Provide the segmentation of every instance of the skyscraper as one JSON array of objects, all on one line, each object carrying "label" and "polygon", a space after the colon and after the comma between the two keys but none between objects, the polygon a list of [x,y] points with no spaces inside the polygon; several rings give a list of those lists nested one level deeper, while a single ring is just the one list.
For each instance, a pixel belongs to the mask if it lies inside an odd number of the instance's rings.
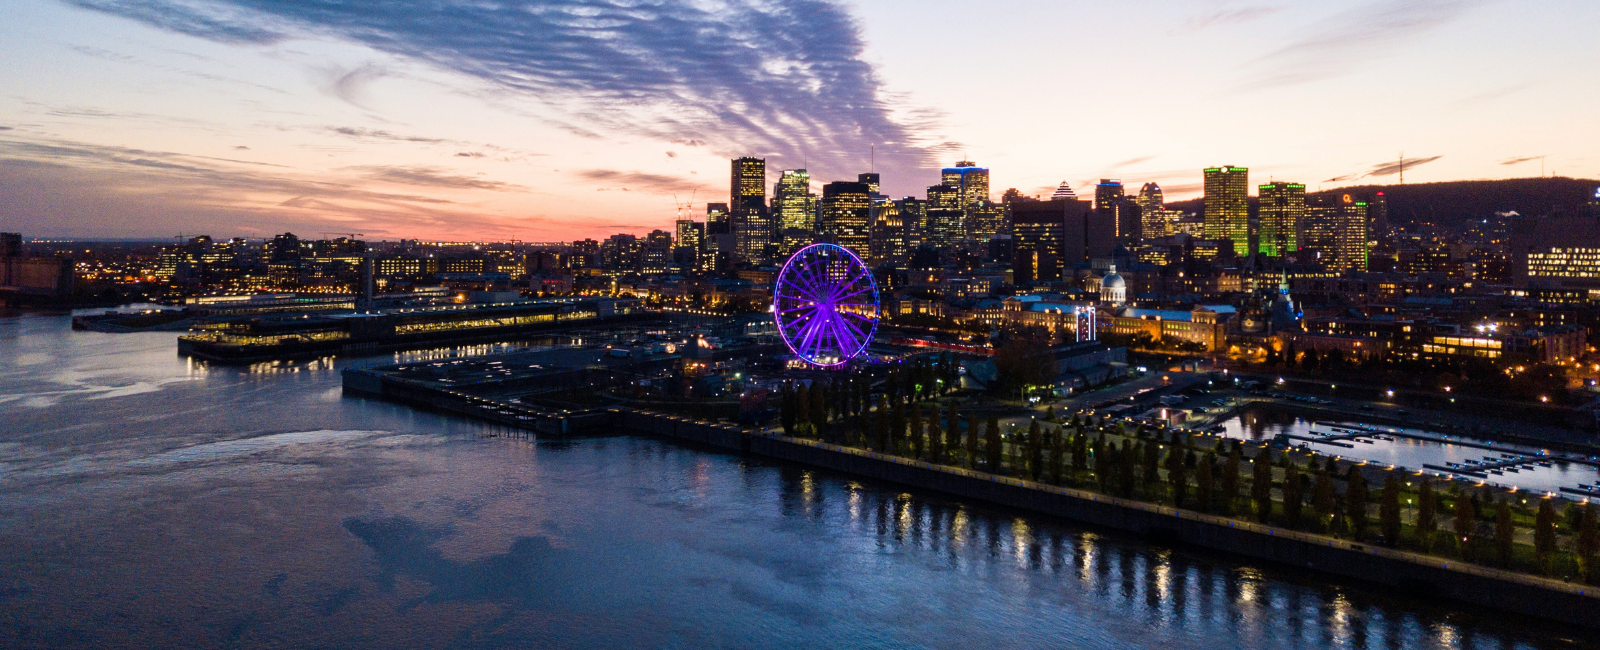
[{"label": "skyscraper", "polygon": [[960,198],[957,208],[966,209],[982,201],[986,202],[990,200],[989,169],[977,167],[972,161],[960,161],[954,167],[941,169],[941,184],[956,188]]},{"label": "skyscraper", "polygon": [[700,258],[705,248],[705,228],[703,223],[689,219],[679,219],[675,223],[676,240],[674,250],[674,261],[685,269],[697,269],[700,264]]},{"label": "skyscraper", "polygon": [[880,174],[873,172],[863,173],[858,175],[858,182],[866,185],[869,191],[869,195],[875,197],[881,194],[881,181]]},{"label": "skyscraper", "polygon": [[1305,185],[1296,183],[1274,182],[1259,186],[1259,219],[1260,227],[1258,249],[1261,254],[1270,257],[1280,257],[1297,252],[1299,248],[1298,234],[1307,213]]},{"label": "skyscraper", "polygon": [[1054,192],[1052,196],[1052,200],[1059,200],[1064,199],[1073,200],[1077,200],[1077,196],[1068,183],[1064,180]]},{"label": "skyscraper", "polygon": [[760,261],[766,257],[767,249],[773,238],[766,201],[765,184],[765,159],[745,157],[732,160],[731,172],[730,213],[735,243],[734,258],[741,261]]},{"label": "skyscraper", "polygon": [[1157,183],[1152,182],[1143,184],[1134,202],[1140,207],[1141,223],[1141,238],[1146,239],[1153,239],[1165,237],[1171,234],[1170,220],[1165,209],[1163,192]]},{"label": "skyscraper", "polygon": [[910,234],[900,210],[901,202],[891,201],[877,203],[872,222],[869,246],[870,250],[869,263],[875,267],[882,264],[903,265],[909,258],[908,235]]},{"label": "skyscraper", "polygon": [[783,171],[774,188],[771,208],[779,229],[780,254],[785,256],[815,241],[816,197],[810,190],[810,175],[805,169]]},{"label": "skyscraper", "polygon": [[1330,267],[1340,271],[1366,271],[1368,267],[1367,223],[1368,213],[1368,206],[1366,202],[1356,201],[1349,194],[1341,196],[1341,204],[1334,222],[1335,230],[1335,248]]},{"label": "skyscraper", "polygon": [[1225,242],[1231,243],[1234,254],[1242,257],[1251,255],[1248,198],[1248,169],[1231,166],[1204,169],[1204,229],[1206,239],[1217,241],[1220,247]]},{"label": "skyscraper", "polygon": [[961,190],[959,186],[946,183],[940,185],[930,186],[927,191],[927,209],[922,243],[943,250],[959,242],[964,237],[964,222],[965,210],[962,204]]},{"label": "skyscraper", "polygon": [[1073,265],[1098,257],[1109,257],[1115,245],[1114,230],[1109,219],[1093,210],[1089,202],[1072,199],[1053,199],[1049,200],[1013,203],[1012,243],[1014,248],[1013,268],[1014,282],[1020,285],[1060,280]]},{"label": "skyscraper", "polygon": [[850,249],[863,258],[870,257],[869,240],[869,213],[872,206],[868,185],[857,182],[838,181],[825,185],[819,207],[822,235],[831,242]]},{"label": "skyscraper", "polygon": [[1095,189],[1095,209],[1111,220],[1114,230],[1114,235],[1119,242],[1132,241],[1136,225],[1132,218],[1132,212],[1126,202],[1124,187],[1120,180],[1110,179],[1102,179]]}]

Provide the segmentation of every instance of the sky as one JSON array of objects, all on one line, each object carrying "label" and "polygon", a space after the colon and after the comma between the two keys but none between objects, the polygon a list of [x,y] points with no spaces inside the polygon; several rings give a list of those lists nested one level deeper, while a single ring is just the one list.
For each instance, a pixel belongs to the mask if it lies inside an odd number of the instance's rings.
[{"label": "sky", "polygon": [[991,169],[993,189],[1047,195],[1062,181],[1082,192],[1101,178],[1160,183],[1169,200],[1199,197],[1202,168],[1224,164],[1250,167],[1252,182],[1297,181],[1313,189],[1397,181],[1396,162],[1405,157],[1407,182],[1538,176],[1600,177],[1600,44],[1600,4],[1587,0],[1397,0],[1357,1],[1069,0],[885,0],[848,3],[806,0],[0,0],[0,220],[0,229],[37,237],[90,238],[358,234],[369,239],[560,241],[669,227],[679,214],[703,216],[706,201],[727,201],[731,157],[765,157],[771,184],[781,169],[808,167],[815,187],[875,168],[890,196],[923,196],[941,168],[966,158]]}]

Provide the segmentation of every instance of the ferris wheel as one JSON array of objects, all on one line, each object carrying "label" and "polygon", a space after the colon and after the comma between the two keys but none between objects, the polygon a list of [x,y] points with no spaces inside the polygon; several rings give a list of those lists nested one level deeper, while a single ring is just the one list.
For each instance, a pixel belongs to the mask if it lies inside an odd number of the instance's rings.
[{"label": "ferris wheel", "polygon": [[874,334],[880,317],[878,289],[869,267],[849,249],[831,243],[818,243],[800,249],[787,261],[774,284],[773,312],[778,332],[790,350],[807,363],[824,367],[839,366],[864,353]]}]

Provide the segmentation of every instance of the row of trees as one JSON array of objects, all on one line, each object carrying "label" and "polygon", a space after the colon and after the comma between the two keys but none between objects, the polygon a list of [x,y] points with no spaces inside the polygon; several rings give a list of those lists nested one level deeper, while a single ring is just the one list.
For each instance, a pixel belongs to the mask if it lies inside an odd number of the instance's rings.
[{"label": "row of trees", "polygon": [[1337,349],[1324,351],[1313,349],[1299,351],[1292,341],[1281,351],[1269,346],[1263,363],[1268,367],[1306,375],[1348,380],[1388,382],[1437,389],[1449,387],[1455,392],[1493,397],[1532,400],[1544,397],[1559,401],[1565,399],[1568,382],[1566,369],[1556,365],[1540,363],[1532,355],[1508,352],[1496,359],[1481,358],[1415,359],[1378,348],[1371,355],[1351,356]]},{"label": "row of trees", "polygon": [[[1263,447],[1250,453],[1237,441],[1220,441],[1206,449],[1194,446],[1194,437],[1073,417],[1069,423],[1054,423],[1053,413],[1023,430],[1004,432],[993,414],[983,422],[975,411],[961,409],[954,399],[931,409],[920,404],[892,403],[880,394],[870,408],[840,422],[839,432],[827,440],[881,452],[1063,486],[1076,487],[1230,517],[1245,517],[1282,527],[1554,575],[1578,575],[1600,582],[1594,559],[1600,551],[1600,522],[1593,507],[1576,503],[1559,517],[1551,499],[1539,499],[1532,514],[1508,496],[1452,487],[1442,493],[1428,477],[1408,480],[1396,471],[1383,472],[1381,486],[1370,486],[1365,467],[1309,455]],[[1560,548],[1558,530],[1567,529],[1568,545]],[[1518,529],[1531,533],[1529,541],[1518,543]]]}]

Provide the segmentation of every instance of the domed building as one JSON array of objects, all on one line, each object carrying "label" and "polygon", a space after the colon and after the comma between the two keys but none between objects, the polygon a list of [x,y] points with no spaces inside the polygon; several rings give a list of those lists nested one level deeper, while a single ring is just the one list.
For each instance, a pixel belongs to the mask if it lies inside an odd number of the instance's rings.
[{"label": "domed building", "polygon": [[1124,278],[1116,272],[1115,264],[1109,266],[1108,273],[1100,281],[1100,296],[1101,302],[1116,307],[1122,307],[1127,301],[1127,284]]}]

